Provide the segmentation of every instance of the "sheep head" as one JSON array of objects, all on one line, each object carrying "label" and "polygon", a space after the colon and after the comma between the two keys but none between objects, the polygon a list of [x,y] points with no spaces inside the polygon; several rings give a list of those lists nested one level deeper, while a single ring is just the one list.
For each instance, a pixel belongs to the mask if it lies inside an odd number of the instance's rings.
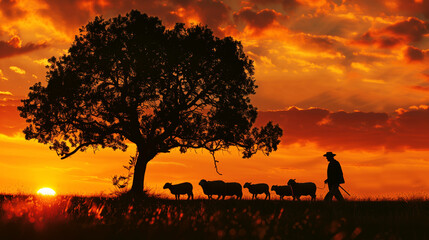
[{"label": "sheep head", "polygon": [[167,183],[169,182],[165,183],[165,186],[164,184],[163,189],[166,189],[171,187],[172,185],[172,183]]},{"label": "sheep head", "polygon": [[291,186],[295,184],[296,184],[296,180],[295,182],[296,179],[290,179],[287,184],[287,185]]},{"label": "sheep head", "polygon": [[208,182],[204,179],[202,179],[199,183],[200,186],[202,186],[206,184]]}]

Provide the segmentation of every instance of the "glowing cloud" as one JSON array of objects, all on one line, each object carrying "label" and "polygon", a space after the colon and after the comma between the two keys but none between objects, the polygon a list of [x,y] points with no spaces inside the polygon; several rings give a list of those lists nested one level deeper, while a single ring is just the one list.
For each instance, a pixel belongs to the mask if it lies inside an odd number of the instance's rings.
[{"label": "glowing cloud", "polygon": [[0,95],[4,95],[13,96],[13,94],[11,92],[7,91],[0,91]]},{"label": "glowing cloud", "polygon": [[20,75],[26,74],[26,71],[16,66],[11,66],[8,68],[18,74],[22,74]]},{"label": "glowing cloud", "polygon": [[0,80],[8,81],[6,80],[8,80],[4,75],[1,69],[0,70]]}]

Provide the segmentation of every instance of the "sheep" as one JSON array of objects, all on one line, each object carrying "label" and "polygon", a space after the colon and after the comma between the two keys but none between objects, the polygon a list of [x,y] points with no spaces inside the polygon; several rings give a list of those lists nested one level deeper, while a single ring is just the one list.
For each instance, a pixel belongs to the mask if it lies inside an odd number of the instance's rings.
[{"label": "sheep", "polygon": [[192,193],[193,188],[192,184],[188,182],[186,182],[178,184],[173,185],[172,183],[168,183],[168,182],[164,185],[163,189],[169,189],[172,195],[173,194],[174,194],[176,198],[176,200],[179,200],[181,194],[187,194],[188,196],[187,200],[189,200],[191,197],[193,200],[193,191]]},{"label": "sheep", "polygon": [[288,185],[291,186],[293,197],[300,201],[300,196],[305,195],[309,195],[311,196],[311,200],[315,201],[316,199],[316,186],[315,184],[311,182],[302,183],[298,183],[294,180],[296,179],[291,179],[288,181]]},{"label": "sheep", "polygon": [[207,181],[203,179],[199,182],[199,184],[202,188],[205,195],[206,194],[208,197],[208,199],[212,199],[212,195],[218,195],[218,199],[222,196],[224,195],[225,190],[225,182],[220,180],[212,181]]},{"label": "sheep", "polygon": [[295,197],[293,196],[291,187],[287,185],[277,186],[279,185],[274,185],[271,187],[271,191],[275,191],[276,193],[276,194],[280,196],[280,200],[283,200],[284,196],[292,196],[294,201],[295,199]]},{"label": "sheep", "polygon": [[223,200],[225,197],[226,196],[236,196],[236,199],[241,199],[243,194],[242,191],[242,187],[240,183],[234,182],[228,182],[224,184],[226,185],[225,186],[224,191],[222,198]]},{"label": "sheep", "polygon": [[248,188],[249,192],[252,193],[252,199],[257,199],[257,195],[260,194],[265,193],[266,197],[265,198],[265,201],[267,198],[270,199],[269,185],[263,183],[257,184],[252,184],[248,182],[246,182],[243,187],[246,188]]}]

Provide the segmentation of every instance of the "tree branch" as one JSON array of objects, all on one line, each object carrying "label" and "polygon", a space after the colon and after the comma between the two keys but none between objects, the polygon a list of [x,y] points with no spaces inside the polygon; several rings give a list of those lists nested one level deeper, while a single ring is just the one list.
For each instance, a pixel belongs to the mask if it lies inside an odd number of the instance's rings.
[{"label": "tree branch", "polygon": [[222,175],[218,170],[217,163],[220,161],[216,160],[215,156],[215,152],[213,151],[214,152],[210,152],[213,158],[214,164],[215,169],[218,174],[221,175]]},{"label": "tree branch", "polygon": [[88,142],[90,143],[85,143],[80,145],[74,150],[73,151],[68,153],[63,153],[63,155],[62,153],[63,157],[61,157],[61,161],[62,160],[69,157],[74,154],[81,149],[81,148],[86,147],[93,144],[99,144],[99,142]]}]

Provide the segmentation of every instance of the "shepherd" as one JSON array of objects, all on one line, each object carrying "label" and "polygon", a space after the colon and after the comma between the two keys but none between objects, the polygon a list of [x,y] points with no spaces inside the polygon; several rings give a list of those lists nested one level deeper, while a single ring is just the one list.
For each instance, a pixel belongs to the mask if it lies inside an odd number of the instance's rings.
[{"label": "shepherd", "polygon": [[333,196],[339,201],[344,201],[344,199],[339,189],[340,185],[341,184],[345,183],[342,170],[340,163],[336,160],[334,158],[335,154],[331,152],[325,152],[327,153],[323,155],[329,162],[327,172],[327,177],[329,177],[325,180],[325,184],[327,183],[329,188],[329,192],[325,195],[324,201],[329,202],[333,201],[332,200]]}]

